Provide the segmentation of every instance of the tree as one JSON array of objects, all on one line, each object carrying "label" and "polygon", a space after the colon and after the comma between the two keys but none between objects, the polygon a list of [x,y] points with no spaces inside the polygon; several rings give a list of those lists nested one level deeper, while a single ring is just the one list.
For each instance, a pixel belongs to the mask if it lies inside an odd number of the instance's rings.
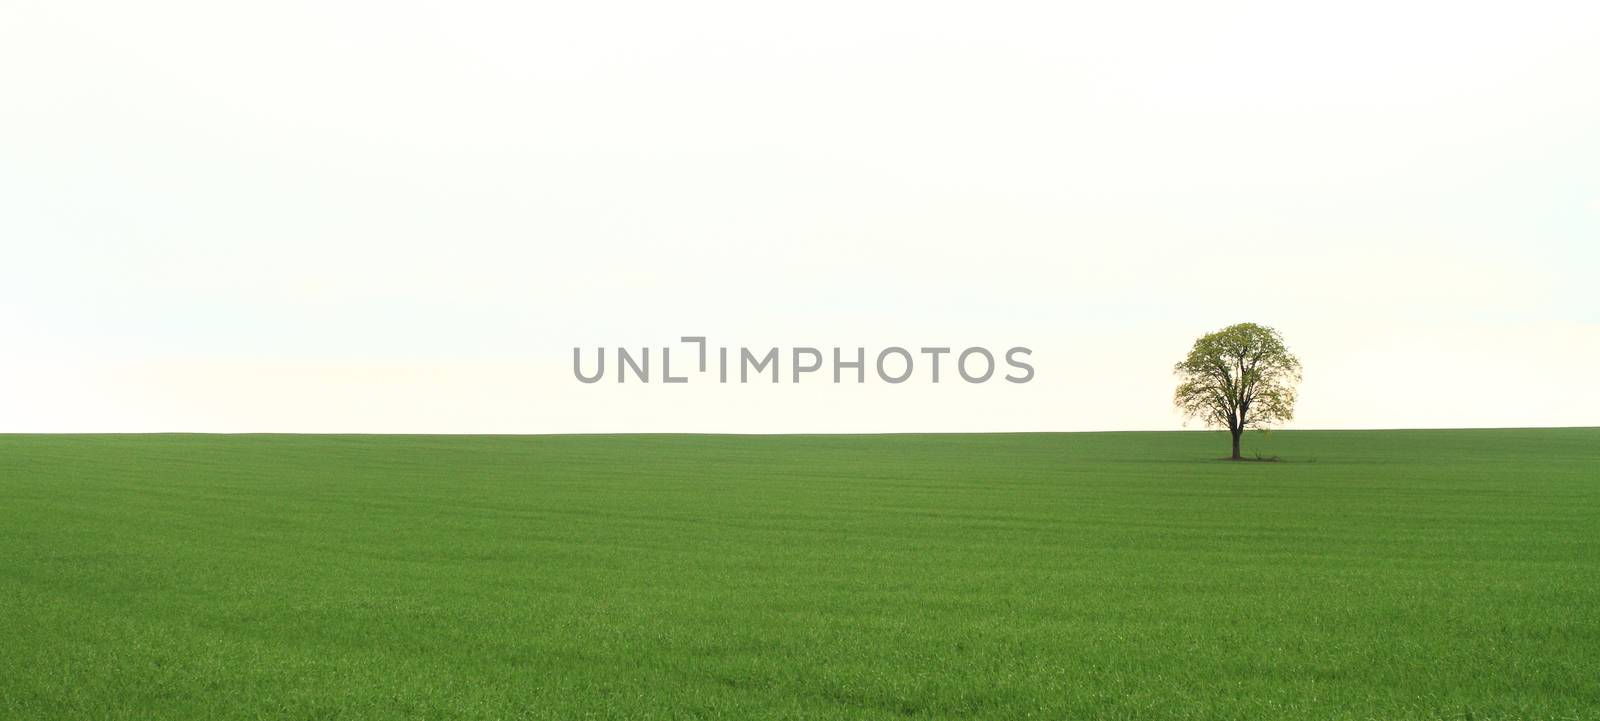
[{"label": "tree", "polygon": [[1173,368],[1180,381],[1174,396],[1174,403],[1187,419],[1199,419],[1208,426],[1228,429],[1232,436],[1232,460],[1240,460],[1240,439],[1245,429],[1256,428],[1264,431],[1272,425],[1292,420],[1296,394],[1295,386],[1301,379],[1300,362],[1284,345],[1281,335],[1273,328],[1251,323],[1240,323],[1206,335],[1197,340],[1185,359]]}]

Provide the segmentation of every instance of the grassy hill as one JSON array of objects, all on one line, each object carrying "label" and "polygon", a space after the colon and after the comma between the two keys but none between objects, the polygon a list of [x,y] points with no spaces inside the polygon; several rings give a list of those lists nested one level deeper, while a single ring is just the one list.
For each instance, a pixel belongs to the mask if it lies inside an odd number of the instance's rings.
[{"label": "grassy hill", "polygon": [[1225,463],[1226,436],[1202,433],[849,436],[0,436],[0,717],[24,719],[691,718],[762,719],[1041,718],[1108,719],[1543,719],[1600,717],[1600,429],[1283,433],[1249,440],[1284,463]]}]

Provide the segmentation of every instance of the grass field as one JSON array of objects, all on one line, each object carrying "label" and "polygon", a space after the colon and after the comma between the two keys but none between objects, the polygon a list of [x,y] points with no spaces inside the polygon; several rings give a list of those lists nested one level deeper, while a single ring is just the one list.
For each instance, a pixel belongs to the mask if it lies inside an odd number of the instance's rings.
[{"label": "grass field", "polygon": [[20,719],[544,719],[631,718],[820,719],[1600,719],[1600,429],[1282,433],[1250,440],[1285,463],[1225,463],[1226,436],[1200,433],[895,436],[0,436],[0,717]]}]

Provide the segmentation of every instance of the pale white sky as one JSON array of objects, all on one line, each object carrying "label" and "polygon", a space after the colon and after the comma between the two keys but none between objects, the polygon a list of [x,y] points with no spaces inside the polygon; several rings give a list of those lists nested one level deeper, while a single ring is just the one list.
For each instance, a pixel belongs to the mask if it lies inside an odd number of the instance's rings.
[{"label": "pale white sky", "polygon": [[[1278,326],[1307,369],[1296,427],[1600,425],[1600,2],[841,3],[109,2],[12,2],[0,6],[0,431],[359,431],[386,432],[1095,430],[1176,428],[1170,369],[1197,334],[1241,320]],[[662,345],[688,334],[735,346],[1030,345],[1038,377],[1030,384],[581,385],[570,374],[571,347]]]}]

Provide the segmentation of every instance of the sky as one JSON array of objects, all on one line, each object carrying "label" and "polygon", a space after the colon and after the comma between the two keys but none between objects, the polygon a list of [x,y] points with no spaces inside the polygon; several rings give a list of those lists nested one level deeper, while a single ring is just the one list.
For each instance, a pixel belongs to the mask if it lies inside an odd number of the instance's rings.
[{"label": "sky", "polygon": [[[1246,320],[1276,327],[1305,366],[1294,428],[1600,426],[1600,3],[1586,1],[1281,3],[599,2],[9,2],[0,13],[0,432],[845,432],[1156,430],[1186,427],[1171,405],[1172,368],[1199,334]],[[572,373],[572,348],[663,347],[691,334],[728,347],[1029,347],[1037,376],[1028,384],[943,382],[726,384],[579,383]]]}]

